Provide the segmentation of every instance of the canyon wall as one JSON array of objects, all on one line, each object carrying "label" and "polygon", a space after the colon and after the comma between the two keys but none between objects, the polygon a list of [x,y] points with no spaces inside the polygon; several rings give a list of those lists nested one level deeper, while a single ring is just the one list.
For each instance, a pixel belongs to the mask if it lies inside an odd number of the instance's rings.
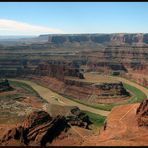
[{"label": "canyon wall", "polygon": [[[123,34],[76,34],[72,35],[68,34],[50,35],[42,35],[38,38],[48,38],[48,42],[42,44],[37,42],[35,43],[10,46],[0,46],[0,76],[3,77],[11,76],[12,77],[19,76],[20,74],[27,75],[54,75],[62,80],[63,75],[68,75],[80,77],[79,70],[83,65],[87,66],[87,71],[96,71],[101,73],[110,74],[124,74],[129,72],[134,73],[138,73],[147,74],[148,68],[148,34],[127,34],[121,33]],[[69,68],[68,73],[64,69],[64,73],[62,72],[65,65]],[[47,66],[48,64],[54,66]],[[53,72],[58,74],[53,74],[52,70]]]},{"label": "canyon wall", "polygon": [[124,44],[148,44],[148,34],[130,34],[122,33],[119,33],[115,34],[71,34],[53,35],[49,35],[48,42],[49,40],[49,43],[61,44],[71,42],[69,43],[76,42],[91,42],[103,44],[105,43],[109,43]]}]

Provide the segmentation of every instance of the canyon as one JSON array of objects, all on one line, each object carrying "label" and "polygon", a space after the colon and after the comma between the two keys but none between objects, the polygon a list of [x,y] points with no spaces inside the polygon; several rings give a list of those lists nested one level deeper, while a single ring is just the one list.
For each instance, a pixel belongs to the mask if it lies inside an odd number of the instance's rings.
[{"label": "canyon", "polygon": [[24,146],[57,146],[59,145],[64,146],[68,145],[81,146],[95,145],[99,146],[106,145],[139,145],[148,145],[147,141],[148,105],[147,99],[148,95],[148,79],[147,75],[148,71],[148,34],[136,33],[134,34],[120,33],[114,34],[49,34],[31,38],[7,40],[0,40],[0,112],[0,133],[0,145],[7,146],[13,145]]}]

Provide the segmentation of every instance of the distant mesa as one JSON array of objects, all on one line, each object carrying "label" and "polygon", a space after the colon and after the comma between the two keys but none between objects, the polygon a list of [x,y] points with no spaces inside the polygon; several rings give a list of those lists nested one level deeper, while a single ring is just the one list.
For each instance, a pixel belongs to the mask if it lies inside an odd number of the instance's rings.
[{"label": "distant mesa", "polygon": [[49,35],[40,35],[39,38],[44,38],[44,39],[48,37],[48,41],[49,43],[60,44],[68,43],[81,42],[89,42],[103,44],[107,43],[110,44],[130,44],[128,45],[137,44],[148,44],[148,34],[137,33],[137,34],[118,33],[117,33],[115,34],[67,34]]}]

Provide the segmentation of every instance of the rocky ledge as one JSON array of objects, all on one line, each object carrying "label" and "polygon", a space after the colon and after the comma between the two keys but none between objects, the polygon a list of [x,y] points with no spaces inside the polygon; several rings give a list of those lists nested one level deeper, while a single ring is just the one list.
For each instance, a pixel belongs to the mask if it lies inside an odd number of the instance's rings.
[{"label": "rocky ledge", "polygon": [[148,99],[147,99],[143,101],[138,108],[136,114],[139,127],[140,126],[148,126]]},{"label": "rocky ledge", "polygon": [[16,143],[20,143],[17,145],[40,145],[44,146],[48,143],[46,142],[52,142],[52,141],[55,137],[59,135],[59,133],[67,128],[68,128],[68,126],[64,117],[65,116],[59,116],[52,118],[47,112],[43,111],[38,111],[31,113],[24,121],[21,125],[17,125],[17,126],[8,130],[4,135],[0,142],[0,145],[16,145]]},{"label": "rocky ledge", "polygon": [[5,146],[13,146],[11,145],[17,146],[15,145],[22,146],[43,146],[50,145],[53,141],[55,139],[62,133],[66,133],[70,127],[74,125],[77,126],[85,128],[88,128],[88,125],[91,124],[91,123],[88,116],[84,113],[79,110],[80,109],[76,107],[71,110],[71,114],[69,116],[59,115],[52,117],[46,112],[41,110],[35,111],[29,114],[28,116],[22,123],[10,128],[7,129],[0,140],[0,145]]}]

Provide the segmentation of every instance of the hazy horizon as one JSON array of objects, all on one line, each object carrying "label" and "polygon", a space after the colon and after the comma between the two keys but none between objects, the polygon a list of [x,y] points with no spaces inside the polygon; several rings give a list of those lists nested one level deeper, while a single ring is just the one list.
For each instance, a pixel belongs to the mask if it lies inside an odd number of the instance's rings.
[{"label": "hazy horizon", "polygon": [[77,33],[71,34],[73,33],[63,34],[58,34],[54,33],[56,34],[46,34],[32,35],[0,35],[0,40],[1,40],[5,39],[3,40],[8,39],[14,39],[29,38],[34,38],[38,37],[42,35],[50,35],[48,36],[53,35],[85,35],[89,34],[87,35],[91,34],[89,35],[94,34],[101,34],[99,35],[104,34],[148,34],[148,33]]}]

